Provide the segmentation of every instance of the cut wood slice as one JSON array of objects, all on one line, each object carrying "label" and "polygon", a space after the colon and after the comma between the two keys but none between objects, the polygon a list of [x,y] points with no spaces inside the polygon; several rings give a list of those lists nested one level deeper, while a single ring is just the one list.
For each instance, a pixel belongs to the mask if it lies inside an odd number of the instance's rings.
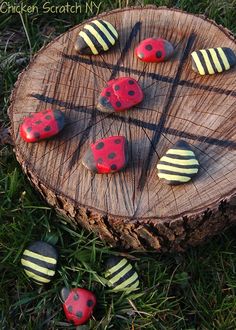
[{"label": "cut wood slice", "polygon": [[[229,47],[236,51],[236,43],[231,33],[212,21],[173,9],[149,7],[136,7],[109,12],[99,16],[114,25],[119,33],[119,40],[113,48],[101,55],[93,56],[81,56],[76,53],[74,46],[78,34],[85,23],[76,26],[56,39],[38,52],[28,67],[20,76],[13,93],[9,112],[16,155],[27,176],[47,200],[52,205],[69,218],[76,224],[80,224],[97,233],[110,244],[122,248],[131,248],[139,250],[154,249],[161,251],[180,251],[191,245],[195,245],[216,234],[236,222],[236,122],[235,118],[236,94],[235,68],[220,74],[209,76],[200,76],[191,69],[191,54],[193,50],[220,46]],[[130,159],[128,167],[124,171],[112,174],[94,175],[82,165],[82,157],[92,142],[113,135],[123,135],[128,139]],[[189,183],[176,186],[167,185],[159,180],[156,167],[159,159],[180,139],[185,140],[191,147],[200,163],[199,173]],[[138,81],[145,94],[144,101],[132,109],[122,113],[109,114],[98,111],[96,106],[99,95],[108,80],[129,75]],[[28,144],[19,137],[19,126],[25,116],[31,112],[37,112],[48,108],[59,109],[65,113],[67,124],[62,132],[50,140]],[[161,37],[171,42],[175,48],[175,56],[169,62],[144,64],[134,56],[134,50],[140,41],[153,36]]]}]

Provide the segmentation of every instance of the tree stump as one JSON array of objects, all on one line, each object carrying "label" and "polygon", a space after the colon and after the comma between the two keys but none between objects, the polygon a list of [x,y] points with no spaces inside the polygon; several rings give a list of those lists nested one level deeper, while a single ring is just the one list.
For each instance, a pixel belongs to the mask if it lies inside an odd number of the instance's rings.
[{"label": "tree stump", "polygon": [[[136,7],[112,11],[98,16],[107,20],[115,26],[119,33],[119,42],[109,51],[99,56],[79,56],[74,49],[74,43],[79,32],[85,23],[76,26],[57,38],[38,52],[26,70],[20,75],[11,99],[9,113],[12,125],[11,131],[15,146],[16,156],[27,176],[49,203],[72,220],[74,224],[80,224],[97,233],[111,245],[123,248],[131,248],[139,250],[155,249],[159,251],[180,251],[191,245],[195,245],[216,234],[236,222],[236,144],[235,111],[236,93],[235,70],[212,76],[200,76],[191,69],[191,52],[195,49],[224,46],[230,47],[236,52],[236,43],[231,33],[224,28],[207,19],[173,9],[150,7]],[[93,175],[81,164],[81,160],[90,143],[100,138],[118,134],[126,136],[129,141],[130,164],[123,172],[107,175]],[[156,166],[160,157],[180,138],[186,140],[192,147],[200,163],[200,172],[190,183],[177,186],[164,185],[158,178]],[[96,105],[100,91],[110,79],[121,76],[130,76],[138,80],[145,94],[145,100],[133,109],[123,113],[109,114],[98,111]],[[67,123],[62,133],[50,140],[37,143],[27,144],[19,136],[19,124],[28,113],[41,111],[48,108],[59,109],[65,112]],[[153,36],[160,36],[170,41],[175,47],[175,57],[170,61],[157,64],[153,63],[145,64],[134,57],[134,49],[141,40]]]}]

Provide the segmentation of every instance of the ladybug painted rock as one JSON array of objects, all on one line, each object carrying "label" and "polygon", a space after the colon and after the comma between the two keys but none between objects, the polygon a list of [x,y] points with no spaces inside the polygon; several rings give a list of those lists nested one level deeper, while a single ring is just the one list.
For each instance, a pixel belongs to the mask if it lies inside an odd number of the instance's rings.
[{"label": "ladybug painted rock", "polygon": [[107,112],[118,112],[126,110],[131,108],[140,103],[143,99],[144,95],[142,90],[138,83],[135,79],[128,77],[123,77],[112,80],[107,83],[107,87],[104,88],[100,95],[97,107],[100,111]]},{"label": "ladybug painted rock", "polygon": [[63,129],[65,121],[64,118],[64,114],[59,110],[53,110],[49,109],[41,112],[32,113],[28,116],[24,118],[23,122],[20,127],[20,136],[27,142],[37,142],[41,140],[49,138],[59,133]]},{"label": "ladybug painted rock", "polygon": [[84,156],[83,161],[82,160],[84,166],[93,172],[102,174],[107,173],[111,173],[119,171],[123,169],[127,165],[128,161],[128,142],[124,136],[112,136],[107,138],[101,139],[97,141],[93,144],[91,144],[89,149]]},{"label": "ladybug painted rock", "polygon": [[90,291],[82,288],[75,288],[70,290],[67,288],[63,288],[61,291],[61,297],[63,301],[63,307],[65,315],[68,321],[74,323],[75,326],[81,325],[86,323],[90,318],[93,312],[93,310],[96,304],[96,298],[94,294]]},{"label": "ladybug painted rock", "polygon": [[57,251],[54,246],[51,245],[46,242],[40,241],[36,241],[28,246],[24,251],[21,259],[21,263],[27,276],[35,282],[40,285],[42,285],[50,282],[55,274],[55,272],[57,265],[58,255]]},{"label": "ladybug painted rock", "polygon": [[153,62],[157,63],[162,62],[167,60],[172,56],[174,52],[174,48],[170,42],[164,39],[160,38],[149,38],[142,41],[141,42],[135,50],[136,55],[141,61],[146,62]]}]

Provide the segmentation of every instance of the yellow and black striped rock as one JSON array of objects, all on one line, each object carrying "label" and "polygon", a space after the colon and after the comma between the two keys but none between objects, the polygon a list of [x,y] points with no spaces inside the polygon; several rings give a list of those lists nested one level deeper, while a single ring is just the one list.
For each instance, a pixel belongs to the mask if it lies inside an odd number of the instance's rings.
[{"label": "yellow and black striped rock", "polygon": [[118,38],[118,34],[116,30],[111,23],[103,20],[95,20],[85,25],[82,31],[79,32],[79,35],[75,45],[75,49],[82,55],[96,55],[108,50],[113,46]]},{"label": "yellow and black striped rock", "polygon": [[41,241],[37,241],[32,243],[28,248],[24,250],[21,260],[21,264],[22,264],[25,272],[28,277],[38,284],[41,285],[45,284],[51,281],[51,280],[55,274],[56,266],[57,266],[58,254],[55,248],[51,245],[45,242]]},{"label": "yellow and black striped rock", "polygon": [[188,144],[188,143],[180,139],[172,148],[167,151],[165,155],[161,158],[157,166],[159,178],[164,180],[168,184],[173,184],[175,185],[185,183],[191,180],[192,177],[198,173],[199,167],[199,163],[194,153]]},{"label": "yellow and black striped rock", "polygon": [[130,291],[137,290],[139,286],[139,280],[137,272],[135,270],[131,264],[126,258],[120,257],[112,257],[107,260],[106,264],[106,268],[105,277],[108,281],[108,286],[112,287],[116,291],[123,291],[128,290]]},{"label": "yellow and black striped rock", "polygon": [[216,47],[218,48],[214,48],[204,49],[198,50],[191,53],[192,59],[192,68],[193,70],[201,75],[206,75],[210,74],[220,73],[233,67],[236,63],[236,56],[233,50],[229,48],[225,47]]}]

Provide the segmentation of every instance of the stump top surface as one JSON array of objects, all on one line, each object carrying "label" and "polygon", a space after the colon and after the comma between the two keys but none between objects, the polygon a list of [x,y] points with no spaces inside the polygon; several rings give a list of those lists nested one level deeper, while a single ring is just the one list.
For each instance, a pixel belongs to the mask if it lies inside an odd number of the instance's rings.
[{"label": "stump top surface", "polygon": [[[235,70],[212,76],[200,76],[192,71],[190,53],[195,49],[224,46],[230,47],[236,52],[236,43],[227,31],[219,27],[215,23],[193,15],[174,10],[162,8],[131,8],[133,9],[118,10],[100,15],[115,26],[119,34],[119,42],[110,51],[98,56],[79,56],[74,49],[75,40],[84,23],[73,28],[56,39],[39,51],[26,70],[20,77],[12,97],[10,112],[12,132],[18,158],[27,170],[54,193],[66,197],[79,206],[85,206],[98,212],[124,218],[128,220],[177,218],[184,215],[200,213],[235,192],[236,184],[236,139],[235,116],[236,93]],[[100,138],[113,135],[125,135],[130,142],[130,163],[125,171],[110,175],[93,175],[83,167],[81,160],[90,143]],[[167,186],[158,179],[156,166],[160,157],[180,138],[184,139],[191,145],[201,165],[199,173],[190,183],[178,186]],[[96,104],[99,93],[111,77],[130,76],[138,80],[145,93],[145,100],[133,109],[126,112],[110,115],[97,111]],[[25,143],[19,136],[19,124],[28,113],[41,111],[48,108],[59,109],[65,113],[68,122],[62,133],[50,140],[32,144]],[[176,46],[176,55],[173,60],[157,64],[144,64],[134,56],[134,49],[141,40],[153,36],[161,36]]]}]

